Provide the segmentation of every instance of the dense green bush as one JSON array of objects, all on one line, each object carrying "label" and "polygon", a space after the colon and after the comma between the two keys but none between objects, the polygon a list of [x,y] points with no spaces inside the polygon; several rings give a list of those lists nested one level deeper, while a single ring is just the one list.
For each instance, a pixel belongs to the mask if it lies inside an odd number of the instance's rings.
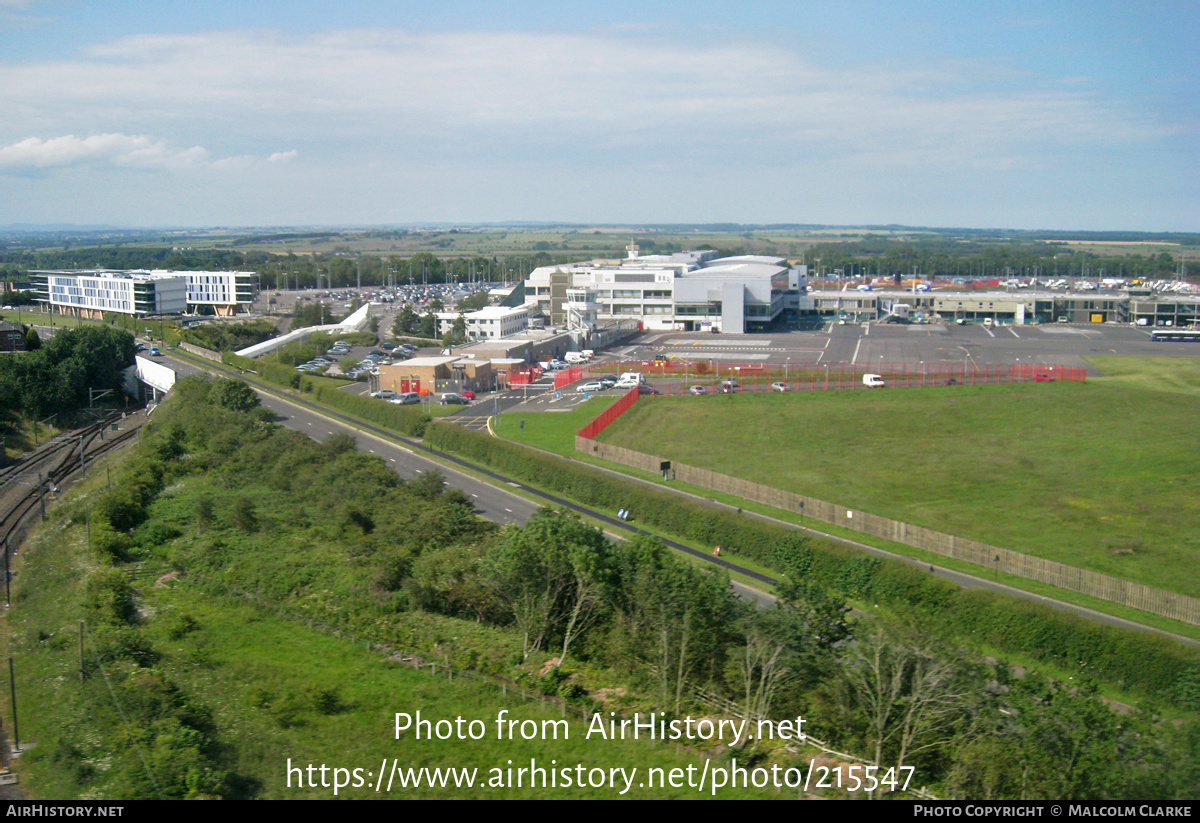
[{"label": "dense green bush", "polygon": [[102,569],[95,572],[88,578],[85,588],[84,608],[91,624],[96,626],[105,625],[113,626],[126,624],[133,620],[137,613],[133,590],[125,574],[115,569]]}]

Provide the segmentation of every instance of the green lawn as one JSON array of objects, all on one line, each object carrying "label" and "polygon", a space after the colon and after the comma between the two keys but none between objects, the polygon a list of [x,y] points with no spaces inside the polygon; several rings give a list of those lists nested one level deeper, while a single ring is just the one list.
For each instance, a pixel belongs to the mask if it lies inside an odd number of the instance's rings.
[{"label": "green lawn", "polygon": [[[1104,363],[1111,377],[1084,384],[1069,383],[939,388],[878,392],[805,392],[690,398],[644,398],[600,436],[602,440],[902,520],[1200,597],[1195,558],[1200,546],[1200,479],[1195,470],[1200,453],[1194,387],[1200,386],[1200,363],[1175,359],[1169,364]],[[536,433],[542,423],[526,421]]]}]

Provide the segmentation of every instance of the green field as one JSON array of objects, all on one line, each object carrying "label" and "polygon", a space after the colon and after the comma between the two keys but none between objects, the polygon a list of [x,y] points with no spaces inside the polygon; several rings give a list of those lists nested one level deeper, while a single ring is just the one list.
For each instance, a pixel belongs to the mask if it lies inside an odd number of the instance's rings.
[{"label": "green field", "polygon": [[1085,384],[1070,383],[940,388],[879,392],[827,392],[643,399],[600,436],[604,441],[950,533],[1199,597],[1195,558],[1200,550],[1200,479],[1197,475],[1196,396],[1200,382],[1200,366],[1193,361],[1134,363],[1112,357],[1101,366],[1112,376]]}]

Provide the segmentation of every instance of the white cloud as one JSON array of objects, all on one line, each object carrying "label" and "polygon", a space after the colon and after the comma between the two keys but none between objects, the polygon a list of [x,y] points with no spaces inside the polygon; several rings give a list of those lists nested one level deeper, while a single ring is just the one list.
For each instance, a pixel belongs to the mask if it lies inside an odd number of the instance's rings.
[{"label": "white cloud", "polygon": [[0,148],[0,168],[14,169],[51,168],[95,163],[134,167],[161,168],[180,168],[204,162],[209,153],[201,147],[179,148],[145,135],[131,135],[111,133],[82,137],[67,135],[44,140],[31,137]]},{"label": "white cloud", "polygon": [[[305,152],[323,143],[382,150],[415,141],[442,151],[541,153],[543,146],[599,151],[646,146],[671,155],[681,146],[702,146],[705,153],[722,154],[725,146],[786,151],[798,141],[824,153],[871,155],[899,142],[929,146],[925,161],[944,162],[947,140],[956,155],[971,153],[976,161],[1032,141],[1051,140],[1064,145],[1142,139],[1154,134],[1127,109],[1094,99],[1085,88],[1034,89],[1026,77],[999,77],[994,66],[948,65],[898,71],[891,68],[826,69],[793,50],[765,42],[690,43],[608,34],[430,32],[417,34],[396,30],[339,30],[304,36],[252,30],[180,35],[137,35],[90,47],[82,59],[0,66],[3,99],[41,132],[74,131],[82,121],[115,131],[159,132],[165,122],[178,135],[237,144],[236,153],[261,155],[260,142],[295,138],[308,144]],[[993,87],[985,94],[969,90],[984,81]]]},{"label": "white cloud", "polygon": [[[67,135],[46,139],[30,137],[0,148],[0,171],[23,172],[88,165],[173,171],[198,168],[225,169],[243,169],[263,163],[263,159],[252,156],[239,156],[211,159],[210,152],[201,146],[181,147],[151,136],[109,133],[84,137]],[[274,153],[265,159],[270,163],[288,162],[297,155],[296,151]]]},{"label": "white cloud", "polygon": [[[235,207],[243,220],[429,219],[431,210],[461,208],[466,191],[480,219],[673,219],[788,220],[827,222],[837,197],[858,209],[867,202],[881,223],[911,220],[907,192],[922,190],[940,209],[983,192],[1016,190],[1018,178],[1034,180],[1069,212],[1086,192],[1106,192],[1113,186],[1102,169],[1159,169],[1140,162],[1169,143],[1169,126],[1140,100],[1107,99],[1089,77],[1050,75],[991,56],[882,64],[870,58],[834,66],[808,51],[766,40],[681,37],[612,28],[580,33],[368,30],[350,29],[305,34],[256,29],[130,36],[88,47],[72,60],[0,61],[0,172],[15,176],[82,165],[108,172],[103,181],[112,192],[128,167],[175,172],[144,180],[136,203],[189,212],[181,220],[226,222]],[[73,201],[75,190],[64,184],[38,192],[50,207]]]}]

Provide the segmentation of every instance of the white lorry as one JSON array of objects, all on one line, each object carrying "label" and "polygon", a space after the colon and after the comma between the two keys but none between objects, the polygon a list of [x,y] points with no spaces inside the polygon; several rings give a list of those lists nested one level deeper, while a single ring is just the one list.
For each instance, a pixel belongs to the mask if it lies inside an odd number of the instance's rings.
[{"label": "white lorry", "polygon": [[870,388],[880,388],[885,387],[885,383],[881,375],[868,373],[863,375],[863,385]]}]

